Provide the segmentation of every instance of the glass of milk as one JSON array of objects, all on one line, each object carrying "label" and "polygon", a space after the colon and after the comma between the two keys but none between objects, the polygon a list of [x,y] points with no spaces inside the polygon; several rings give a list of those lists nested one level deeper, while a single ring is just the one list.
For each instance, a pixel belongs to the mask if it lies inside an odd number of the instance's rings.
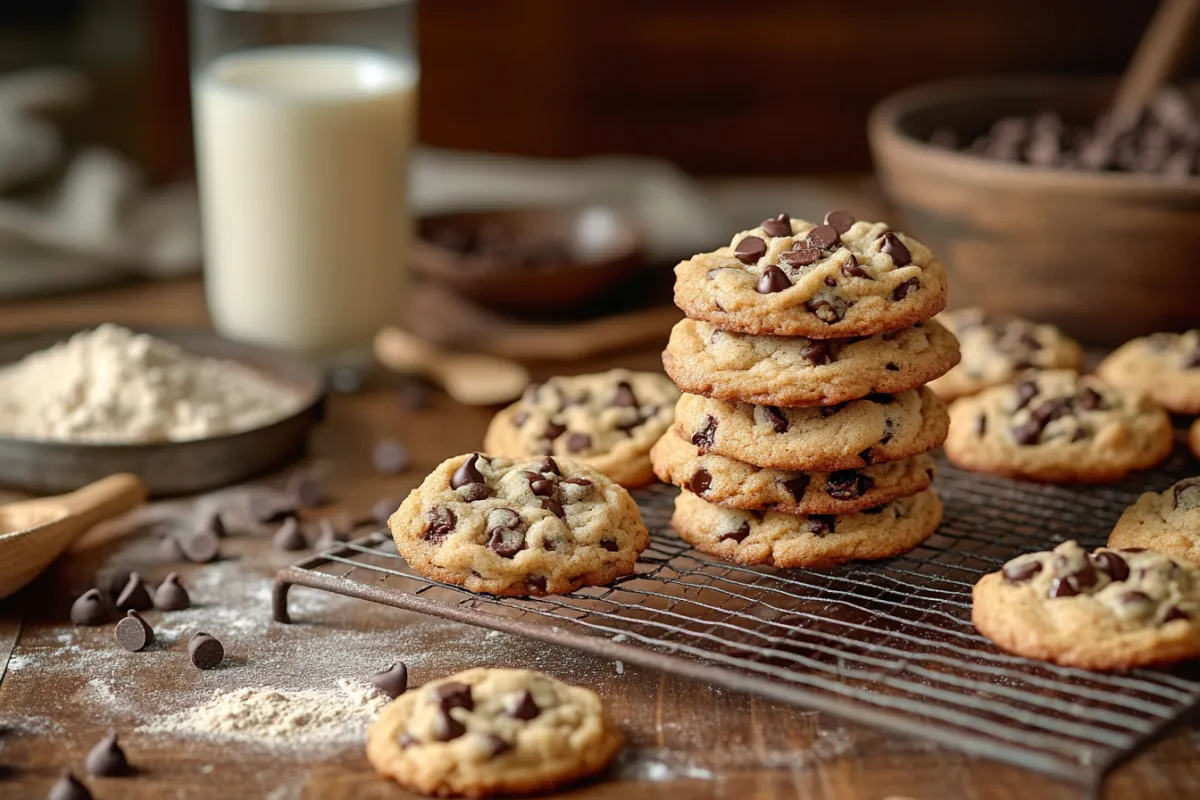
[{"label": "glass of milk", "polygon": [[415,134],[419,73],[414,41],[416,0],[191,0],[192,83],[197,165],[203,222],[206,295],[214,326],[225,337],[310,355],[331,367],[364,365],[376,330],[393,321],[398,308],[412,224],[406,205],[406,165]]}]

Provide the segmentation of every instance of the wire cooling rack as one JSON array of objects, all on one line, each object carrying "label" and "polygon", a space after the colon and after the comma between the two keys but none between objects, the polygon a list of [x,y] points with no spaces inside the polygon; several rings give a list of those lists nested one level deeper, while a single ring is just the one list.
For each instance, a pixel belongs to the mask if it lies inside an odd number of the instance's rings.
[{"label": "wire cooling rack", "polygon": [[520,599],[478,595],[412,574],[384,531],[332,548],[278,573],[273,609],[277,621],[288,622],[287,596],[290,585],[302,585],[546,641],[814,709],[903,734],[919,736],[968,753],[989,757],[1095,787],[1108,769],[1149,741],[1200,703],[1200,674],[1150,669],[1111,676],[1040,663],[1002,653],[976,632],[970,622],[970,589],[981,574],[994,571],[1017,553],[1048,548],[1073,537],[1089,547],[1103,544],[1115,519],[1143,490],[1161,490],[1196,466],[1179,454],[1168,466],[1109,487],[1040,486],[962,472],[941,462],[936,486],[945,503],[945,521],[931,540],[907,555],[819,572],[733,565],[691,550],[668,526],[675,490],[661,486],[635,493],[651,533],[651,546],[639,560],[636,574],[606,587],[593,587],[562,596]]}]

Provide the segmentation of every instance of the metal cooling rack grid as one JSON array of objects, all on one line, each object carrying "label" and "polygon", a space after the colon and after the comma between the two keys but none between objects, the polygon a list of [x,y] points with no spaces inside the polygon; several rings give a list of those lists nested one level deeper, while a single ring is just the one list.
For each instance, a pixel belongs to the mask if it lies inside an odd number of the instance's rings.
[{"label": "metal cooling rack grid", "polygon": [[1200,704],[1200,675],[1150,669],[1112,676],[1038,663],[999,652],[970,625],[970,590],[977,578],[1017,554],[1074,538],[1089,546],[1101,545],[1119,514],[1143,491],[1163,488],[1196,467],[1179,454],[1167,466],[1109,488],[1040,486],[962,472],[940,462],[937,487],[947,509],[941,529],[917,551],[882,562],[863,562],[824,572],[735,566],[692,551],[669,527],[674,491],[664,486],[636,493],[652,538],[632,577],[562,596],[518,599],[475,594],[412,574],[383,531],[323,552],[278,573],[274,600],[275,619],[286,622],[289,586],[306,586],[538,639],[814,709],[1097,787],[1105,772]]}]

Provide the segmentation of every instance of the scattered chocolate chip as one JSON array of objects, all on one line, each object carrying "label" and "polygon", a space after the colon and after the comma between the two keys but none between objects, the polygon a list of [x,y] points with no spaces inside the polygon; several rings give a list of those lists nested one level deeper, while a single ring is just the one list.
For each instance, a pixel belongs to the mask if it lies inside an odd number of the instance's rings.
[{"label": "scattered chocolate chip", "polygon": [[158,550],[159,558],[164,562],[173,564],[182,562],[187,560],[186,556],[181,546],[177,537],[172,533],[169,532],[161,539]]},{"label": "scattered chocolate chip", "polygon": [[194,563],[210,563],[219,556],[220,540],[211,530],[203,529],[193,533],[179,541],[179,547],[187,560]]},{"label": "scattered chocolate chip", "polygon": [[73,602],[70,612],[70,619],[75,625],[90,626],[97,626],[107,623],[110,617],[108,607],[99,589],[92,588],[85,592]]},{"label": "scattered chocolate chip", "polygon": [[168,574],[155,590],[153,599],[155,608],[166,611],[182,610],[190,607],[190,598],[184,587],[180,584],[178,574],[173,572]]},{"label": "scattered chocolate chip", "polygon": [[610,403],[610,405],[617,407],[638,407],[638,402],[629,382],[621,381],[617,385]]},{"label": "scattered chocolate chip", "polygon": [[738,529],[723,534],[719,537],[719,541],[723,541],[730,540],[736,543],[740,543],[746,539],[750,533],[749,522],[743,522]]},{"label": "scattered chocolate chip", "polygon": [[543,438],[553,441],[566,432],[566,426],[552,422],[547,422],[546,426],[543,432]]},{"label": "scattered chocolate chip", "polygon": [[772,237],[778,237],[789,236],[792,232],[789,216],[785,213],[780,213],[775,217],[764,220],[760,226],[766,234]]},{"label": "scattered chocolate chip", "polygon": [[85,761],[85,768],[89,775],[107,777],[118,777],[130,774],[131,770],[125,754],[118,742],[118,736],[114,731],[107,735],[88,752]]},{"label": "scattered chocolate chip", "polygon": [[63,770],[60,779],[52,786],[48,795],[48,800],[92,800],[93,796],[86,786],[81,782],[68,770]]},{"label": "scattered chocolate chip", "polygon": [[790,426],[789,418],[781,409],[775,406],[761,406],[764,414],[775,432],[781,434],[787,432]]},{"label": "scattered chocolate chip", "polygon": [[824,216],[824,223],[834,229],[839,234],[845,234],[855,222],[855,218],[850,212],[842,210],[831,210]]},{"label": "scattered chocolate chip", "polygon": [[441,684],[434,688],[433,695],[439,708],[445,711],[455,708],[462,708],[468,711],[474,710],[474,702],[471,687],[467,684],[455,681]]},{"label": "scattered chocolate chip", "polygon": [[320,481],[310,474],[303,472],[293,473],[288,481],[286,491],[301,507],[310,508],[319,507],[327,501],[324,489]]},{"label": "scattered chocolate chip", "polygon": [[466,728],[464,724],[451,716],[447,710],[443,709],[439,709],[434,721],[434,736],[439,741],[451,741],[460,737],[466,733]]},{"label": "scattered chocolate chip", "polygon": [[893,301],[901,301],[920,288],[920,279],[913,277],[897,285],[890,296]]},{"label": "scattered chocolate chip", "polygon": [[211,512],[204,520],[199,530],[209,531],[218,538],[224,538],[229,534],[220,512]]},{"label": "scattered chocolate chip", "polygon": [[826,488],[827,494],[834,499],[845,500],[854,499],[862,496],[874,486],[873,480],[868,476],[851,469],[831,473],[827,479]]},{"label": "scattered chocolate chip", "polygon": [[1126,562],[1116,553],[1109,551],[1102,551],[1093,556],[1096,568],[1105,573],[1114,581],[1125,581],[1129,576],[1129,568]]},{"label": "scattered chocolate chip", "polygon": [[688,481],[687,488],[694,494],[701,495],[708,490],[711,484],[712,476],[707,470],[701,468],[696,470]]},{"label": "scattered chocolate chip", "polygon": [[211,670],[220,665],[224,658],[224,649],[222,644],[210,634],[202,632],[198,632],[191,637],[188,646],[189,659],[196,668],[203,670]]},{"label": "scattered chocolate chip", "polygon": [[367,681],[389,697],[393,699],[406,692],[408,683],[408,673],[406,665],[402,662],[393,662],[390,666],[370,676]]},{"label": "scattered chocolate chip", "polygon": [[272,538],[272,543],[275,548],[282,551],[297,551],[307,548],[307,543],[296,518],[288,517],[280,526]]},{"label": "scattered chocolate chip", "polygon": [[468,484],[481,483],[485,482],[484,476],[476,469],[476,464],[480,457],[480,453],[474,453],[467,457],[464,461],[455,471],[452,476],[450,483],[451,488],[456,489]]},{"label": "scattered chocolate chip", "polygon": [[808,475],[801,474],[789,479],[779,479],[778,482],[791,495],[795,502],[799,503],[802,499],[806,492],[811,480]]},{"label": "scattered chocolate chip", "polygon": [[266,524],[280,521],[295,514],[297,510],[296,504],[291,500],[268,489],[254,493],[251,497],[249,503],[251,514],[258,522]]},{"label": "scattered chocolate chip", "polygon": [[1190,616],[1176,605],[1172,605],[1167,610],[1164,616],[1163,621],[1164,624],[1177,620],[1190,620]]},{"label": "scattered chocolate chip", "polygon": [[1002,570],[1002,575],[1005,581],[1012,583],[1022,583],[1029,580],[1042,571],[1043,566],[1040,561],[1032,560],[1023,562],[1006,564]]},{"label": "scattered chocolate chip", "polygon": [[108,567],[97,571],[95,577],[95,587],[114,601],[128,581],[132,571],[124,567]]},{"label": "scattered chocolate chip", "polygon": [[382,524],[386,524],[390,518],[399,508],[400,502],[392,498],[381,498],[372,506],[371,513],[371,518],[375,523]]},{"label": "scattered chocolate chip", "polygon": [[834,515],[817,514],[808,515],[808,528],[809,532],[819,537],[835,532],[836,519]]},{"label": "scattered chocolate chip", "polygon": [[525,721],[531,720],[537,717],[541,712],[530,691],[524,690],[513,698],[506,704],[505,711],[508,716]]},{"label": "scattered chocolate chip", "polygon": [[1076,596],[1079,592],[1075,585],[1067,577],[1058,577],[1053,580],[1049,592],[1049,598],[1059,598]]},{"label": "scattered chocolate chip", "polygon": [[410,455],[408,449],[402,442],[392,438],[382,438],[374,446],[372,452],[372,465],[379,474],[391,476],[402,473],[410,464]]},{"label": "scattered chocolate chip", "polygon": [[821,254],[818,248],[809,246],[802,242],[797,242],[791,250],[780,254],[779,262],[795,270],[813,264],[819,260]]},{"label": "scattered chocolate chip", "polygon": [[490,758],[495,758],[513,749],[513,745],[509,742],[496,734],[487,733],[483,734]]},{"label": "scattered chocolate chip", "polygon": [[902,267],[911,263],[911,253],[907,247],[894,233],[888,232],[883,235],[882,239],[883,241],[880,252],[890,256],[897,267]]},{"label": "scattered chocolate chip", "polygon": [[585,433],[579,432],[573,432],[568,435],[565,443],[568,450],[573,453],[578,453],[591,447],[592,441],[591,436]]},{"label": "scattered chocolate chip", "polygon": [[697,447],[702,454],[708,452],[714,444],[717,427],[717,421],[712,415],[707,415],[701,427],[694,432],[690,439],[691,444]]},{"label": "scattered chocolate chip", "polygon": [[605,550],[611,552],[617,552],[618,548],[618,543],[613,539],[605,538],[600,540],[600,546]]},{"label": "scattered chocolate chip", "polygon": [[129,580],[118,597],[116,603],[119,610],[126,611],[131,609],[139,611],[149,610],[154,606],[147,588],[138,573],[132,572]]},{"label": "scattered chocolate chip", "polygon": [[116,624],[114,632],[117,642],[125,649],[131,652],[136,652],[143,649],[153,642],[154,638],[153,630],[136,610],[130,609],[125,617]]},{"label": "scattered chocolate chip", "polygon": [[764,270],[756,285],[756,291],[761,294],[767,294],[780,292],[792,287],[791,281],[785,273],[778,267],[774,265],[767,265]]},{"label": "scattered chocolate chip", "polygon": [[547,586],[547,581],[545,576],[534,575],[526,578],[526,584],[530,591],[536,592],[545,593]]},{"label": "scattered chocolate chip", "polygon": [[541,499],[540,503],[542,508],[550,512],[561,519],[565,518],[565,512],[563,506],[557,499],[546,497]]},{"label": "scattered chocolate chip", "polygon": [[749,265],[755,264],[766,252],[766,244],[761,238],[754,236],[747,236],[740,240],[735,247],[735,257],[744,264]]},{"label": "scattered chocolate chip", "polygon": [[827,250],[840,241],[839,233],[831,225],[823,224],[814,227],[806,234],[806,241],[810,246],[823,250]]}]

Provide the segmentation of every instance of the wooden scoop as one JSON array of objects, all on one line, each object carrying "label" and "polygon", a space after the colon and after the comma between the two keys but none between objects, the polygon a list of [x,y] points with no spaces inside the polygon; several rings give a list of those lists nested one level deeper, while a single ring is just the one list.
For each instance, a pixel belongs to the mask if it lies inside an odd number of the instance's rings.
[{"label": "wooden scoop", "polygon": [[476,406],[491,405],[510,401],[519,396],[530,381],[530,375],[523,366],[507,359],[489,355],[449,352],[395,327],[380,330],[375,339],[375,354],[381,363],[397,371],[426,376],[441,385],[452,398],[465,405]]},{"label": "wooden scoop", "polygon": [[35,578],[80,536],[96,524],[136,507],[146,500],[146,491],[139,478],[131,474],[117,474],[98,481],[69,494],[24,501],[0,506],[0,598],[6,597],[21,589]]},{"label": "wooden scoop", "polygon": [[1122,131],[1128,129],[1135,121],[1157,90],[1170,78],[1190,43],[1200,10],[1200,0],[1163,0],[1143,35],[1119,85],[1112,105],[1111,116],[1115,130]]}]

